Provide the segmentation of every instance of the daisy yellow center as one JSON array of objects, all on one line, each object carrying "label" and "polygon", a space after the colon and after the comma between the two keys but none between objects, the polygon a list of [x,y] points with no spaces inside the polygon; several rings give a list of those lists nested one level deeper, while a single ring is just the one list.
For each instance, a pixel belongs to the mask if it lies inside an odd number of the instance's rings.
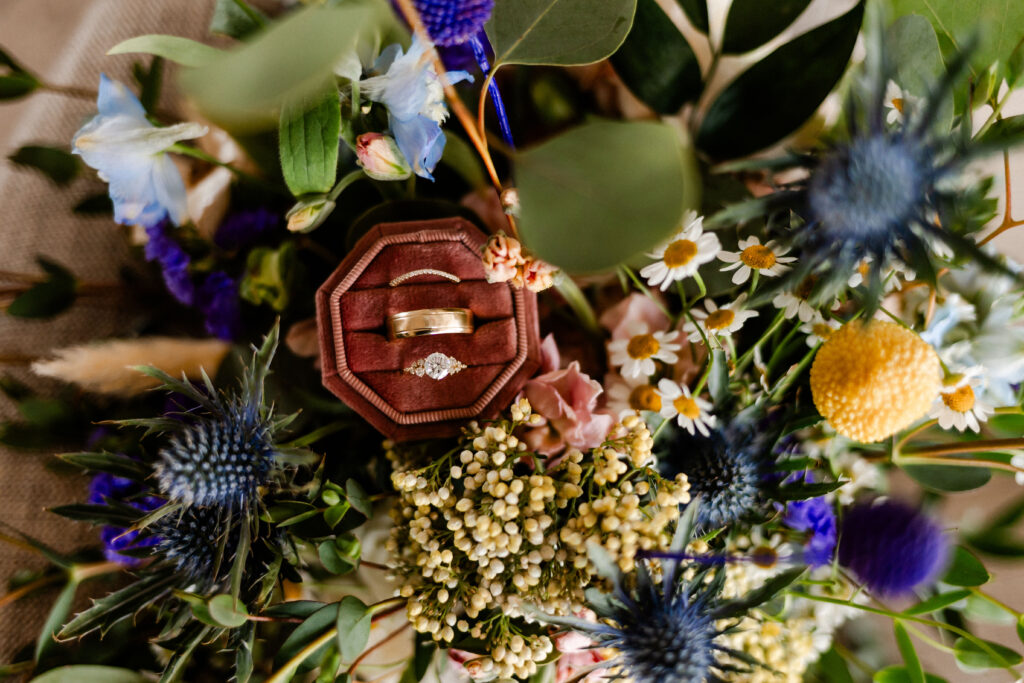
[{"label": "daisy yellow center", "polygon": [[941,396],[943,403],[952,410],[961,413],[965,413],[973,409],[975,402],[975,395],[972,388],[968,385],[964,385],[949,393],[942,393]]},{"label": "daisy yellow center", "polygon": [[815,323],[812,327],[812,334],[822,340],[828,339],[834,330],[825,323]]},{"label": "daisy yellow center", "polygon": [[770,268],[776,264],[776,258],[771,249],[763,245],[753,245],[745,249],[741,252],[740,257],[743,263],[753,269],[766,269]]},{"label": "daisy yellow center", "polygon": [[735,321],[735,313],[731,310],[723,308],[709,314],[706,320],[706,326],[708,330],[716,331],[727,328]]},{"label": "daisy yellow center", "polygon": [[660,411],[661,407],[661,397],[653,387],[649,385],[642,385],[633,389],[630,394],[628,400],[630,408],[637,410]]},{"label": "daisy yellow center", "polygon": [[627,348],[627,352],[631,358],[638,360],[649,358],[656,354],[660,350],[660,345],[657,339],[651,334],[643,334],[632,337],[629,342]]},{"label": "daisy yellow center", "polygon": [[904,111],[904,98],[893,98],[892,103],[893,106],[901,115]]},{"label": "daisy yellow center", "polygon": [[854,321],[833,332],[817,352],[809,375],[814,405],[839,433],[859,442],[875,442],[887,438],[927,413],[940,389],[940,364],[934,349],[916,334],[894,323],[883,321],[874,321],[867,325]]},{"label": "daisy yellow center", "polygon": [[668,267],[673,268],[684,266],[688,263],[696,256],[698,251],[697,244],[690,240],[682,239],[671,242],[666,248],[663,256],[663,260]]},{"label": "daisy yellow center", "polygon": [[695,400],[684,395],[678,397],[673,401],[673,405],[678,413],[691,420],[697,419],[700,415],[700,409]]},{"label": "daisy yellow center", "polygon": [[755,548],[751,556],[754,564],[759,567],[764,568],[770,568],[775,566],[779,559],[776,550],[769,546],[763,545]]},{"label": "daisy yellow center", "polygon": [[792,294],[798,298],[806,301],[812,293],[817,282],[817,278],[812,275],[804,279],[797,287]]}]

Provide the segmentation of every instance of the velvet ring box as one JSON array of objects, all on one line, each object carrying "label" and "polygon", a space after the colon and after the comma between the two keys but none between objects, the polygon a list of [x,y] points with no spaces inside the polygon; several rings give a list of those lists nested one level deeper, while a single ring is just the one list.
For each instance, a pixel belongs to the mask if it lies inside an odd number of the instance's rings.
[{"label": "velvet ring box", "polygon": [[[487,283],[480,254],[487,237],[473,225],[460,217],[427,221],[383,224],[371,228],[318,291],[316,299],[323,381],[327,388],[388,437],[398,441],[456,435],[469,419],[494,417],[508,406],[520,388],[541,366],[536,294],[503,283]],[[475,325],[472,334],[444,334],[388,340],[386,322],[391,314],[430,308],[468,308],[473,314]],[[405,368],[437,352],[458,360],[468,367],[439,380],[404,372]],[[391,280],[420,269],[436,269],[460,277],[459,283],[431,273],[406,279],[392,288]]]}]

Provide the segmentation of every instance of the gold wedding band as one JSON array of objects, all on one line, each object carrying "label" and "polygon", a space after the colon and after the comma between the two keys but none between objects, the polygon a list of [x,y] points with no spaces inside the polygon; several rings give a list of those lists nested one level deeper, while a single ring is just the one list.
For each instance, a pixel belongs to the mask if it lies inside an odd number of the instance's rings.
[{"label": "gold wedding band", "polygon": [[402,312],[390,316],[387,321],[388,336],[392,339],[444,334],[469,334],[473,332],[473,314],[469,309],[461,308],[436,308]]}]

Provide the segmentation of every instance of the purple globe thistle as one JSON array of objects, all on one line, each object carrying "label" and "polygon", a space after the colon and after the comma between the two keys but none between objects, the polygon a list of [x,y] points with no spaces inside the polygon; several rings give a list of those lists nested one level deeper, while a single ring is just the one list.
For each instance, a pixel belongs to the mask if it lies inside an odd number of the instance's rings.
[{"label": "purple globe thistle", "polygon": [[205,318],[205,329],[210,334],[224,340],[231,341],[238,336],[241,325],[241,315],[238,286],[238,281],[222,271],[214,271],[208,275],[197,294],[197,304]]},{"label": "purple globe thistle", "polygon": [[433,42],[440,46],[448,47],[465,43],[481,32],[489,19],[494,5],[494,0],[413,0]]},{"label": "purple globe thistle", "polygon": [[[129,505],[144,513],[152,511],[165,502],[157,497],[146,495],[139,495],[143,489],[139,483],[127,478],[120,477],[107,473],[99,473],[90,481],[88,503],[95,505],[103,505],[110,501],[115,501]],[[104,548],[104,555],[107,560],[131,567],[135,567],[141,565],[141,560],[121,553],[123,551],[152,546],[158,543],[160,539],[151,535],[140,539],[138,530],[129,531],[121,527],[105,526],[99,531]]]},{"label": "purple globe thistle", "polygon": [[804,547],[803,559],[812,568],[829,565],[832,561],[837,539],[837,528],[835,514],[831,504],[822,497],[791,502],[787,505],[783,523],[795,530],[811,533]]},{"label": "purple globe thistle", "polygon": [[282,216],[266,208],[261,208],[237,211],[228,215],[218,228],[214,237],[214,242],[223,249],[233,250],[251,243],[255,241],[278,226],[282,224]]},{"label": "purple globe thistle", "polygon": [[145,248],[145,260],[157,262],[161,269],[166,288],[173,297],[183,304],[192,305],[195,299],[195,289],[189,270],[192,260],[187,253],[168,233],[171,224],[166,220],[145,228],[148,238]]},{"label": "purple globe thistle", "polygon": [[[174,564],[176,570],[190,580],[194,580],[205,586],[214,585],[225,578],[232,565],[240,537],[239,520],[233,520],[219,508],[204,508],[192,506],[158,521],[155,525],[154,533],[158,539],[157,550],[162,556]],[[218,563],[219,552],[223,543],[224,552]]]},{"label": "purple globe thistle", "polygon": [[848,568],[872,591],[882,596],[896,596],[909,593],[916,587],[934,580],[945,567],[949,556],[949,541],[937,523],[917,509],[893,500],[887,500],[876,504],[862,504],[851,508],[843,519],[838,554],[839,563]]}]

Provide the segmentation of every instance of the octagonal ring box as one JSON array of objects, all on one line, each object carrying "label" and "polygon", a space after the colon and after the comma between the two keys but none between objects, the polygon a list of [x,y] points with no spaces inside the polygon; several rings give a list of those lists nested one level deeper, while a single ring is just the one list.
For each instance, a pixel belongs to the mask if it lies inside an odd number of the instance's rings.
[{"label": "octagonal ring box", "polygon": [[[317,292],[316,300],[323,383],[328,389],[390,439],[401,441],[457,435],[468,420],[493,417],[509,406],[517,392],[541,365],[536,294],[501,283],[487,283],[480,255],[487,236],[461,217],[436,220],[375,225],[361,240]],[[472,334],[444,334],[388,340],[385,321],[392,314],[428,308],[469,308],[476,322]],[[404,372],[409,366],[437,352],[456,359],[468,367],[439,380]],[[460,277],[459,283],[431,273],[409,278],[392,288],[390,281],[419,268],[440,270]]]}]

